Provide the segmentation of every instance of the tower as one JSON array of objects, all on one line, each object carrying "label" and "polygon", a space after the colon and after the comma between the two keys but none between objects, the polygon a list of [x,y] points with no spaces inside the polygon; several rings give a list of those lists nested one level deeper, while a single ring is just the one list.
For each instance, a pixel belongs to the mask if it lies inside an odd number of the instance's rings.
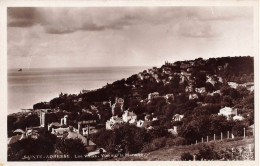
[{"label": "tower", "polygon": [[45,125],[45,114],[46,114],[44,110],[40,110],[40,125],[41,127],[45,127],[46,123]]}]

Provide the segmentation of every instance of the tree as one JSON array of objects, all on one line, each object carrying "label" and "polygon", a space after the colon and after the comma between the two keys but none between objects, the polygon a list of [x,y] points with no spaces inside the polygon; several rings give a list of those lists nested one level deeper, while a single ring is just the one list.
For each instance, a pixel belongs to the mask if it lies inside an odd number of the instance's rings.
[{"label": "tree", "polygon": [[223,86],[220,90],[223,96],[229,95],[230,93],[231,88],[227,85]]},{"label": "tree", "polygon": [[214,145],[212,144],[206,145],[208,144],[201,144],[201,146],[199,146],[199,151],[197,155],[195,156],[198,156],[197,159],[214,160],[218,160],[219,158],[218,154],[214,149]]},{"label": "tree", "polygon": [[166,126],[155,126],[151,131],[150,129],[148,133],[150,134],[150,135],[152,139],[162,137],[170,135],[169,134],[167,130],[168,129],[164,127]]},{"label": "tree", "polygon": [[221,103],[222,107],[229,106],[227,107],[232,107],[233,106],[232,99],[230,96],[223,96],[222,102]]},{"label": "tree", "polygon": [[27,127],[32,127],[39,126],[40,124],[40,120],[38,116],[39,115],[33,114],[26,117],[20,118],[19,119],[15,124],[15,126],[20,127],[18,128],[25,129]]},{"label": "tree", "polygon": [[210,118],[210,131],[211,135],[216,134],[220,134],[222,132],[231,131],[233,124],[233,122],[227,120],[225,116],[212,115]]},{"label": "tree", "polygon": [[193,160],[193,156],[188,152],[186,152],[181,155],[181,160],[184,161],[189,161]]},{"label": "tree", "polygon": [[248,124],[244,123],[240,121],[236,121],[233,127],[232,128],[232,133],[236,136],[243,136],[244,134],[244,127],[247,131]]},{"label": "tree", "polygon": [[[22,158],[26,155],[49,155],[53,154],[54,150],[54,144],[52,140],[47,137],[41,136],[39,136],[38,139],[29,138],[25,139],[23,139],[15,143],[11,144],[9,149],[8,150],[8,160],[14,160],[18,161],[23,159]],[[46,160],[44,159],[30,158],[32,159],[30,160]]]},{"label": "tree", "polygon": [[55,148],[61,152],[63,154],[69,155],[72,158],[74,158],[75,155],[83,155],[87,154],[87,148],[86,150],[85,146],[80,139],[67,139],[61,138],[63,139],[58,139],[56,145],[55,143]]},{"label": "tree", "polygon": [[173,116],[174,112],[175,108],[176,110],[176,105],[172,104],[168,104],[166,107],[165,112],[165,117],[167,120],[171,120]]},{"label": "tree", "polygon": [[214,87],[210,82],[206,82],[205,87],[207,92],[213,93],[212,92],[214,91]]},{"label": "tree", "polygon": [[121,108],[118,106],[117,105],[114,109],[114,113],[115,117],[116,115],[120,117],[121,115],[122,117],[123,112]]},{"label": "tree", "polygon": [[127,124],[125,125],[124,125],[118,129],[115,130],[115,133],[121,145],[125,150],[126,152],[131,153],[137,153],[141,151],[143,146],[145,142],[147,142],[149,137],[148,136],[145,129],[134,126]]},{"label": "tree", "polygon": [[12,136],[12,130],[16,129],[15,128],[15,124],[17,120],[17,117],[12,115],[8,115],[7,118],[7,123],[8,137]]},{"label": "tree", "polygon": [[200,73],[202,72],[195,71],[195,79],[196,87],[200,88],[201,87],[205,87],[206,83],[206,74],[204,73]]}]

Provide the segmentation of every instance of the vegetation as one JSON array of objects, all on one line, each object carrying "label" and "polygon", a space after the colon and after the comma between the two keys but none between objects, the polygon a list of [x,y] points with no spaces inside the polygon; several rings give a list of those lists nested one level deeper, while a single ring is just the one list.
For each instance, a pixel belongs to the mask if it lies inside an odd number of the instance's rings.
[{"label": "vegetation", "polygon": [[[68,124],[75,127],[79,121],[90,120],[96,120],[97,124],[94,126],[100,131],[91,135],[91,139],[96,143],[98,147],[102,147],[112,154],[118,154],[146,152],[155,151],[164,147],[188,145],[193,144],[202,138],[211,137],[215,134],[225,133],[230,132],[236,137],[242,136],[245,128],[247,131],[250,125],[254,124],[254,91],[242,84],[254,81],[254,61],[252,57],[224,57],[220,58],[211,58],[207,60],[200,58],[190,61],[181,61],[170,64],[166,64],[159,68],[150,69],[131,76],[129,78],[116,81],[99,89],[76,95],[62,94],[48,102],[44,102],[36,103],[33,107],[35,110],[40,109],[46,109],[59,110],[54,113],[50,122],[59,121],[64,115],[68,115]],[[144,117],[148,117],[151,122],[152,129],[147,130],[143,128],[139,128],[134,125],[125,124],[116,129],[111,131],[104,128],[106,122],[112,115],[111,110],[111,106],[115,101],[117,97],[124,98],[123,110],[133,111],[137,116],[137,120],[144,120]],[[46,146],[50,146],[51,151],[43,151],[42,153],[55,153],[60,152],[64,154],[83,154],[87,152],[80,148],[82,142],[63,139],[58,141],[56,140],[49,141],[42,138],[36,141],[46,141]],[[12,136],[14,130],[19,128],[24,130],[28,127],[39,126],[39,118],[37,113],[32,111],[30,115],[26,114],[19,115],[15,114],[8,116],[8,136]],[[215,152],[214,146],[208,145],[201,145],[197,154],[198,159],[215,160],[228,155],[223,153],[221,154]],[[34,146],[36,140],[27,140],[20,141],[12,145],[9,152],[15,156],[20,154],[41,153],[28,150],[22,150],[30,147],[29,143]],[[231,107],[237,109],[243,120],[239,121],[217,115],[219,110],[224,107]],[[158,92],[160,96],[148,101],[148,93]],[[173,125],[178,127],[178,136],[169,133],[168,129],[173,129]],[[181,121],[173,121],[172,117],[177,114],[185,115]],[[191,160],[191,153],[184,153],[181,158],[183,160]],[[115,115],[121,116],[123,112],[118,106],[114,110]],[[239,85],[236,87],[230,86],[228,82],[234,82]],[[174,96],[166,99],[165,94],[171,94]],[[58,150],[53,152],[54,149]]]}]

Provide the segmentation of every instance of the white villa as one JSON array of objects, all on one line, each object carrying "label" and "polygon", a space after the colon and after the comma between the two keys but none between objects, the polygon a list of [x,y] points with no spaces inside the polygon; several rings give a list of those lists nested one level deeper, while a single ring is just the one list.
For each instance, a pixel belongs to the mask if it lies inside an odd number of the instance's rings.
[{"label": "white villa", "polygon": [[228,120],[230,120],[230,118],[236,115],[237,115],[237,109],[232,108],[228,107],[223,107],[225,108],[220,109],[218,115],[222,115],[226,117],[227,117]]},{"label": "white villa", "polygon": [[168,129],[168,132],[172,134],[172,135],[176,135],[177,137],[178,133],[177,130],[177,126],[173,126],[173,129]]},{"label": "white villa", "polygon": [[240,121],[244,119],[244,117],[240,115],[235,115],[233,118],[233,120],[239,120]]},{"label": "white villa", "polygon": [[67,121],[68,115],[64,115],[63,119],[62,117],[60,123],[56,122],[51,122],[53,123],[48,124],[48,131],[52,130],[50,129],[52,128],[56,128],[64,126],[67,126]]},{"label": "white villa", "polygon": [[153,92],[155,93],[149,93],[148,96],[148,100],[151,100],[157,97],[159,97],[159,93],[157,92]]},{"label": "white villa", "polygon": [[106,124],[106,128],[107,130],[111,130],[115,128],[116,125],[120,124],[124,123],[123,122],[122,118],[121,118],[117,116],[113,116],[110,118],[111,119],[107,121]]},{"label": "white villa", "polygon": [[50,132],[58,137],[62,137],[65,135],[63,134],[70,131],[70,128],[69,127],[65,128],[60,128],[62,127],[56,129],[52,128],[52,132]]},{"label": "white villa", "polygon": [[235,82],[228,82],[228,85],[232,88],[236,89],[238,86],[239,85]]},{"label": "white villa", "polygon": [[195,88],[195,92],[200,93],[205,93],[206,92],[206,88],[204,87],[200,87],[202,88]]},{"label": "white villa", "polygon": [[185,115],[175,114],[172,119],[174,121],[181,121],[184,116]]},{"label": "white villa", "polygon": [[198,99],[198,95],[196,94],[190,94],[189,96],[189,100]]},{"label": "white villa", "polygon": [[218,82],[214,79],[215,78],[208,75],[206,76],[207,78],[206,82],[208,82],[212,84],[213,85],[214,85]]},{"label": "white villa", "polygon": [[165,97],[167,101],[170,97],[171,98],[174,100],[174,95],[172,94],[166,94]]},{"label": "white villa", "polygon": [[138,127],[142,127],[144,123],[144,121],[143,120],[139,120],[138,122],[137,120],[136,126]]},{"label": "white villa", "polygon": [[131,123],[131,124],[136,122],[137,120],[137,116],[134,112],[130,112],[127,110],[123,112],[125,113],[122,115],[122,118],[124,122],[128,122]]}]

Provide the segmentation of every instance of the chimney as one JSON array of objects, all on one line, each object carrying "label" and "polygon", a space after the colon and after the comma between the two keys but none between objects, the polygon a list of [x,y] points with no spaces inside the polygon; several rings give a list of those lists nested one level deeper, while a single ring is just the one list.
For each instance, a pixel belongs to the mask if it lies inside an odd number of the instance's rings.
[{"label": "chimney", "polygon": [[65,115],[64,118],[64,124],[67,125],[67,115]]},{"label": "chimney", "polygon": [[85,128],[82,128],[83,136],[86,134]]},{"label": "chimney", "polygon": [[78,123],[78,133],[80,133],[80,129],[81,127],[80,123]]},{"label": "chimney", "polygon": [[177,130],[177,126],[173,126],[175,127],[173,128],[176,133],[178,133]]},{"label": "chimney", "polygon": [[54,134],[54,128],[52,128],[52,134]]},{"label": "chimney", "polygon": [[87,146],[89,146],[89,125],[87,125]]},{"label": "chimney", "polygon": [[48,125],[48,131],[50,131],[50,127],[51,127],[49,123]]},{"label": "chimney", "polygon": [[61,118],[61,123],[59,124],[63,125],[64,120],[65,119]]},{"label": "chimney", "polygon": [[89,133],[90,129],[88,124],[87,129],[87,136],[89,139]]},{"label": "chimney", "polygon": [[112,106],[111,101],[110,99],[109,102],[110,108]]}]

